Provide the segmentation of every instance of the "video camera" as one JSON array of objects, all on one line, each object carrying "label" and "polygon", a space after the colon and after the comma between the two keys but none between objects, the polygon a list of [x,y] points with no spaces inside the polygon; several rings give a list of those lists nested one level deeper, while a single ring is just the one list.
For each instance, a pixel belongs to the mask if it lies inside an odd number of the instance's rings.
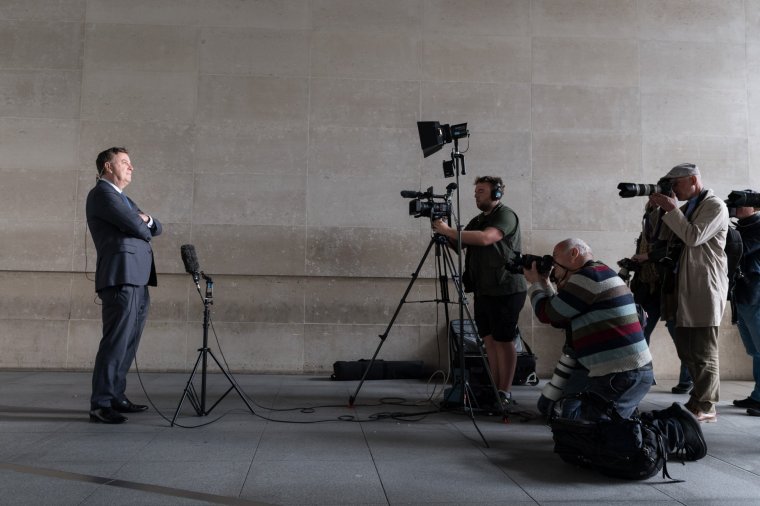
[{"label": "video camera", "polygon": [[660,193],[668,195],[672,192],[672,182],[670,179],[662,178],[655,184],[643,184],[620,182],[617,187],[620,191],[619,194],[621,198],[628,198],[640,196],[648,196],[656,193]]},{"label": "video camera", "polygon": [[546,275],[550,273],[553,267],[553,257],[549,255],[540,256],[528,254],[524,255],[516,251],[514,256],[505,266],[510,273],[517,274],[522,274],[525,268],[530,268],[535,261],[537,272],[542,275]]},{"label": "video camera", "polygon": [[[423,217],[428,217],[433,221],[439,219],[446,218],[449,222],[452,212],[452,208],[450,200],[452,191],[457,187],[456,183],[452,183],[447,186],[447,193],[443,195],[434,195],[432,185],[424,192],[402,190],[400,193],[403,198],[409,198],[414,199],[409,202],[409,214],[416,218]],[[437,202],[436,199],[443,199]]]}]

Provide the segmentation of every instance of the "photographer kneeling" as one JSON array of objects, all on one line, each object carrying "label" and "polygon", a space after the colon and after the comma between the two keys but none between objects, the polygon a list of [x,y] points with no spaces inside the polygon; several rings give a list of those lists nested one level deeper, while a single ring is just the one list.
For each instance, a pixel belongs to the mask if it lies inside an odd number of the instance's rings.
[{"label": "photographer kneeling", "polygon": [[[540,274],[534,265],[524,269],[524,276],[530,284],[528,292],[535,313],[540,322],[570,328],[569,343],[579,364],[589,371],[583,392],[587,394],[575,411],[563,414],[569,418],[597,421],[608,418],[607,413],[596,403],[585,402],[591,398],[600,398],[614,403],[617,413],[625,420],[637,413],[637,406],[647,393],[653,381],[652,358],[641,327],[632,294],[622,279],[610,267],[594,259],[590,248],[582,239],[572,238],[558,243],[553,249],[554,276],[557,281],[556,292],[549,280],[549,274]],[[706,446],[697,419],[677,402],[667,409],[641,415],[641,419],[657,429],[663,436],[667,453],[671,455],[678,454],[685,460],[698,460],[706,454]]]},{"label": "photographer kneeling", "polygon": [[[582,239],[567,239],[556,245],[553,252],[554,274],[557,281],[557,293],[550,283],[548,274],[542,275],[533,267],[524,270],[525,279],[530,283],[529,296],[535,313],[540,322],[562,327],[569,326],[571,333],[570,343],[579,363],[589,371],[585,389],[617,403],[618,412],[626,418],[632,415],[652,384],[653,380],[652,358],[645,340],[631,292],[616,272],[601,262],[594,261],[592,251]],[[582,405],[570,418],[595,419],[599,417],[592,406]]]}]

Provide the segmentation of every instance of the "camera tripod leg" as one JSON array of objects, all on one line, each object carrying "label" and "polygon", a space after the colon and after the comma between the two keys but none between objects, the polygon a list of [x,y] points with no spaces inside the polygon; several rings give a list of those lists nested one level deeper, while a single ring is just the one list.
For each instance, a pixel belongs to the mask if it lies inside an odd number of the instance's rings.
[{"label": "camera tripod leg", "polygon": [[[465,377],[465,365],[464,336],[463,325],[465,312],[468,320],[474,321],[467,305],[467,298],[462,286],[461,279],[457,276],[452,276],[452,280],[454,284],[460,303],[460,323],[458,349],[459,353],[460,377],[463,384],[463,393],[467,388],[472,393],[469,383]],[[481,361],[486,372],[497,405],[505,423],[509,423],[509,414],[506,407],[502,404],[498,393],[498,389],[484,351],[484,343],[477,333],[475,338]],[[456,272],[453,265],[453,261],[450,251],[444,250],[444,265],[448,265],[450,272]]]},{"label": "camera tripod leg", "polygon": [[465,381],[463,384],[463,406],[465,407],[465,411],[469,412],[469,416],[476,430],[480,436],[486,448],[490,448],[488,442],[479,428],[475,419],[474,412],[472,405],[472,398],[474,398],[474,394],[471,389],[470,385]]},{"label": "camera tripod leg", "polygon": [[365,381],[368,374],[372,367],[381,348],[390,332],[401,309],[406,302],[406,299],[419,275],[426,259],[435,243],[435,238],[432,237],[416,269],[411,275],[411,279],[384,333],[379,336],[381,340],[377,347],[362,376],[353,395],[349,396],[349,407],[353,407],[355,401],[362,386]]}]

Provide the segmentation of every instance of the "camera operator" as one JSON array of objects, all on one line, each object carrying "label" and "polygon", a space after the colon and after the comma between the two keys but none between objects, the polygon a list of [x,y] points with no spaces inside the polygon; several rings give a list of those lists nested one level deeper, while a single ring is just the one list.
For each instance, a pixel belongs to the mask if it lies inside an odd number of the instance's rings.
[{"label": "camera operator", "polygon": [[[583,390],[595,393],[608,400],[616,402],[618,412],[625,418],[630,417],[653,383],[652,358],[641,327],[632,294],[624,282],[613,269],[593,259],[591,248],[581,239],[571,238],[558,243],[553,249],[554,268],[557,290],[550,284],[549,275],[538,272],[534,265],[523,270],[526,280],[531,284],[529,290],[532,307],[539,321],[561,327],[570,327],[570,344],[579,363],[589,371]],[[563,414],[569,418],[597,419],[602,416],[595,406],[583,403],[573,411]]]},{"label": "camera operator", "polygon": [[[724,202],[703,186],[699,170],[695,164],[685,163],[672,168],[665,177],[672,183],[672,194],[653,193],[649,198],[651,203],[664,211],[662,219],[665,226],[661,238],[667,241],[667,258],[671,259],[673,268],[665,270],[666,277],[663,289],[663,316],[666,320],[676,317],[676,347],[680,360],[686,364],[693,379],[693,386],[686,407],[702,422],[713,422],[717,420],[715,405],[719,399],[719,365],[718,346],[719,326],[725,309],[728,289],[727,260],[724,250],[729,222],[727,207]],[[679,209],[678,200],[688,202]]]},{"label": "camera operator", "polygon": [[[665,322],[667,329],[675,345],[675,323],[674,319],[661,318],[661,293],[663,276],[661,260],[666,254],[665,244],[657,241],[661,231],[663,211],[647,201],[642,222],[642,231],[637,241],[637,252],[630,259],[640,265],[630,285],[635,301],[642,306],[647,315],[647,322],[643,330],[648,346],[652,333],[661,319]],[[688,394],[692,388],[692,379],[685,364],[681,363],[678,384],[671,389],[672,393],[679,394]]]},{"label": "camera operator", "polygon": [[746,399],[732,401],[735,406],[747,409],[747,413],[753,416],[760,416],[760,212],[752,207],[736,207],[736,214],[737,220],[736,227],[742,237],[743,249],[743,254],[740,265],[743,276],[737,280],[734,290],[734,300],[738,314],[737,323],[741,338],[747,353],[753,359],[753,378],[755,383],[753,391]]},{"label": "camera operator", "polygon": [[[502,203],[503,183],[500,177],[485,176],[476,178],[474,198],[477,206],[482,212],[470,221],[461,234],[462,245],[467,248],[464,271],[462,279],[466,292],[474,292],[474,316],[479,335],[484,340],[487,352],[488,362],[503,404],[511,403],[511,388],[517,361],[517,354],[514,342],[517,332],[518,316],[525,302],[527,286],[523,275],[510,273],[506,268],[506,264],[516,251],[521,251],[521,236],[518,218],[514,211]],[[440,218],[432,223],[433,231],[448,239],[449,245],[457,248],[457,231]]]}]

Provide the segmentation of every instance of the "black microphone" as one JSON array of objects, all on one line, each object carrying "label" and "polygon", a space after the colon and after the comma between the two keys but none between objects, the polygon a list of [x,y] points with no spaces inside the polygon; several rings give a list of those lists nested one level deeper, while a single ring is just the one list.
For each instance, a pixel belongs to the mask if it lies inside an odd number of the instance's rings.
[{"label": "black microphone", "polygon": [[200,268],[194,245],[190,244],[181,245],[181,255],[186,272],[192,274],[194,282],[198,284],[200,278],[199,275]]},{"label": "black microphone", "polygon": [[410,191],[402,190],[400,193],[403,198],[416,198],[424,196],[425,194],[421,192],[415,191]]}]

